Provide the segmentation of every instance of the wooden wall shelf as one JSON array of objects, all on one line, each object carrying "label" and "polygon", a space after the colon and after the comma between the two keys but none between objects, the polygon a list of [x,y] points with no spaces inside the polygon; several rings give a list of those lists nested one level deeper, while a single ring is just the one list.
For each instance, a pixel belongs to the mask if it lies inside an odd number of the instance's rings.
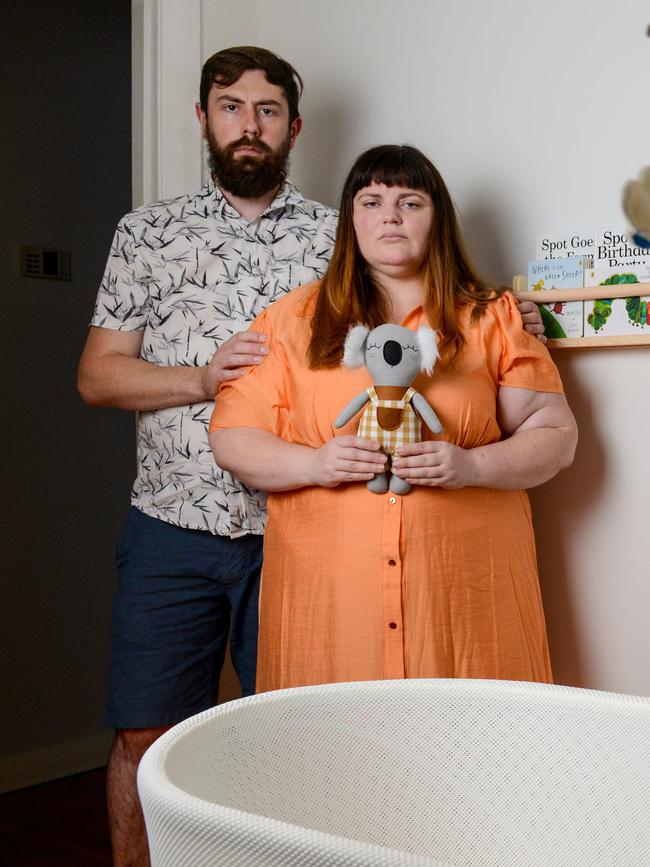
[{"label": "wooden wall shelf", "polygon": [[[622,284],[575,289],[559,289],[527,291],[527,277],[518,274],[513,280],[513,291],[518,300],[532,301],[539,304],[548,303],[631,297],[635,296],[650,297],[650,283],[640,283]],[[632,347],[650,345],[650,330],[638,334],[594,336],[550,339],[546,345],[551,349],[587,349],[611,347]]]},{"label": "wooden wall shelf", "polygon": [[549,339],[546,344],[549,349],[595,349],[609,347],[613,347],[628,348],[637,346],[650,345],[650,334],[634,334],[632,335],[622,335],[616,336],[612,335],[600,337],[596,336],[565,338]]}]

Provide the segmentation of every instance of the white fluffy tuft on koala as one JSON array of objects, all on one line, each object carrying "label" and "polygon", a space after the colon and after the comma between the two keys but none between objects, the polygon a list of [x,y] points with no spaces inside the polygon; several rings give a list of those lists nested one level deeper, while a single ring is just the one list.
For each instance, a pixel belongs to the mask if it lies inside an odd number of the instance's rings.
[{"label": "white fluffy tuft on koala", "polygon": [[439,357],[436,332],[432,329],[426,326],[421,326],[416,333],[416,337],[421,356],[421,370],[431,376],[436,361]]},{"label": "white fluffy tuft on koala", "polygon": [[356,325],[349,330],[344,343],[343,366],[350,368],[357,368],[365,365],[365,347],[369,329],[363,325]]}]

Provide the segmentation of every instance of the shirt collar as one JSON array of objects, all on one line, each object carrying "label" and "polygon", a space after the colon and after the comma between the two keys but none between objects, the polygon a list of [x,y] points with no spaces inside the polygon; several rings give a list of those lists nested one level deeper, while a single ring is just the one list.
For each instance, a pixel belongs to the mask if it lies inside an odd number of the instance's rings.
[{"label": "shirt collar", "polygon": [[[288,213],[292,210],[305,211],[305,200],[303,195],[291,182],[285,181],[268,208],[260,214],[258,218],[269,215],[283,212]],[[202,188],[200,194],[202,198],[212,198],[212,208],[214,215],[224,220],[231,221],[236,220],[241,221],[245,219],[227,201],[220,188],[214,184],[213,180],[209,179]]]}]

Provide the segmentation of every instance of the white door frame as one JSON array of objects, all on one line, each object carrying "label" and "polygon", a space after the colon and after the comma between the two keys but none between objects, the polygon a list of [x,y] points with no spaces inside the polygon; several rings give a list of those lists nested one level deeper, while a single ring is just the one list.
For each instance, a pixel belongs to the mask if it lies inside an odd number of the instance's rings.
[{"label": "white door frame", "polygon": [[194,108],[198,95],[201,64],[201,0],[132,0],[132,150],[133,206],[181,195],[198,189],[202,182],[202,149]]}]

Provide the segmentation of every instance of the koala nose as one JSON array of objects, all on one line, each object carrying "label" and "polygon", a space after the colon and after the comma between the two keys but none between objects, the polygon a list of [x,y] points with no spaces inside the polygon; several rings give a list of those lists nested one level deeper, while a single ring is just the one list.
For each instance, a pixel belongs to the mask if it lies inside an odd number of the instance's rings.
[{"label": "koala nose", "polygon": [[389,340],[384,344],[383,351],[383,357],[387,364],[394,366],[398,365],[401,361],[402,357],[402,349],[399,343],[393,340]]}]

